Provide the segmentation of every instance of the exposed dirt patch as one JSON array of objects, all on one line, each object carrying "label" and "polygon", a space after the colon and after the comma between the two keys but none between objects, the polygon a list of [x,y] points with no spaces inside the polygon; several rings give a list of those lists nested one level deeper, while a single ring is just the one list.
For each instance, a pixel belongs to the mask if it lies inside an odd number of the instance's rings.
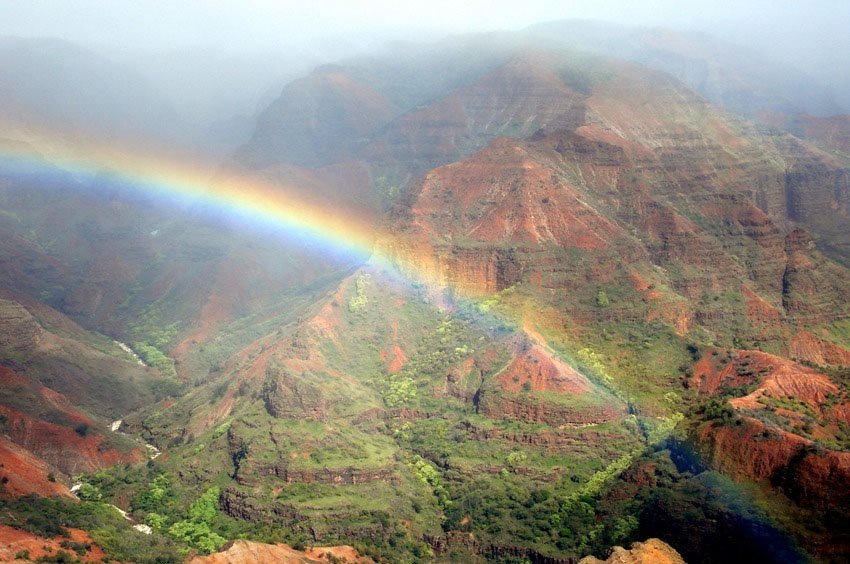
[{"label": "exposed dirt patch", "polygon": [[757,351],[746,351],[738,350],[724,351],[718,350],[716,355],[712,350],[693,366],[694,375],[690,385],[696,387],[700,394],[712,395],[724,387],[756,385],[756,389],[745,396],[733,399],[730,403],[738,409],[760,409],[766,407],[758,400],[763,397],[788,398],[804,402],[812,409],[819,412],[828,395],[837,393],[839,388],[827,375],[784,358]]},{"label": "exposed dirt patch", "polygon": [[61,548],[61,542],[68,540],[88,545],[92,548],[79,558],[85,562],[100,562],[104,560],[105,554],[102,549],[92,543],[92,540],[86,532],[78,529],[68,528],[71,538],[57,537],[50,539],[39,537],[27,532],[0,524],[0,562],[25,562],[25,560],[16,560],[14,556],[23,551],[28,551],[30,561],[46,556],[55,556],[59,550],[74,553],[68,549]]},{"label": "exposed dirt patch", "polygon": [[390,374],[395,374],[399,372],[407,362],[408,360],[407,356],[402,348],[398,344],[394,344],[388,351],[381,351],[381,359],[387,364],[387,369]]},{"label": "exposed dirt patch", "polygon": [[136,463],[146,458],[138,447],[126,453],[105,445],[106,437],[91,431],[81,432],[70,427],[34,419],[18,411],[0,405],[0,413],[7,418],[7,434],[14,442],[30,451],[67,474],[76,474],[82,472],[90,472],[121,463]]},{"label": "exposed dirt patch", "polygon": [[850,350],[844,348],[835,344],[820,338],[810,332],[802,331],[792,338],[789,352],[792,357],[824,366],[828,365],[841,366],[850,366]]},{"label": "exposed dirt patch", "polygon": [[549,391],[563,393],[580,394],[589,391],[592,386],[586,378],[574,369],[559,359],[554,357],[539,345],[532,345],[527,351],[517,354],[510,363],[497,377],[497,381],[504,390],[512,392],[529,391]]},{"label": "exposed dirt patch", "polygon": [[832,507],[846,507],[850,500],[850,453],[811,449],[811,441],[792,433],[769,427],[753,418],[743,418],[741,425],[707,424],[698,429],[695,436],[701,452],[715,469],[735,479],[765,481],[801,505],[824,509]]},{"label": "exposed dirt patch", "polygon": [[222,551],[208,556],[196,557],[191,560],[191,564],[253,564],[259,562],[275,562],[283,564],[299,564],[326,563],[331,561],[331,557],[353,564],[366,564],[374,562],[369,558],[362,556],[351,546],[322,547],[312,547],[304,551],[298,551],[285,544],[268,544],[239,540],[225,545]]},{"label": "exposed dirt patch", "polygon": [[[573,247],[589,251],[608,248],[610,239],[619,234],[619,228],[585,202],[577,189],[557,174],[554,168],[511,139],[500,139],[469,159],[436,169],[426,176],[412,211],[415,224],[436,239],[451,237],[469,237],[478,241],[496,242],[504,240],[535,244],[552,242],[564,247]],[[446,213],[446,202],[452,202],[452,213]]]},{"label": "exposed dirt patch", "polygon": [[4,437],[0,437],[0,476],[7,479],[3,489],[4,494],[13,497],[34,494],[41,496],[58,496],[73,497],[67,487],[55,479],[52,481],[47,478],[54,470],[45,462]]},{"label": "exposed dirt patch", "polygon": [[746,315],[749,320],[755,322],[770,326],[776,326],[780,324],[780,314],[779,310],[756,293],[744,285],[742,291],[745,301]]}]

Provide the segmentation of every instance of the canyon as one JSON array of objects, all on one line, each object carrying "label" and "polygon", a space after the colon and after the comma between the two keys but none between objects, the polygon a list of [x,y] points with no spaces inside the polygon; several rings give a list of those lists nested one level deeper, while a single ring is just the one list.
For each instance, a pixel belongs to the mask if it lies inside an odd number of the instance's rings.
[{"label": "canyon", "polygon": [[[369,248],[352,252],[286,225],[247,217],[173,194],[160,195],[106,170],[82,181],[45,153],[30,175],[0,168],[0,498],[11,519],[0,535],[35,558],[60,541],[54,527],[85,545],[87,559],[147,550],[196,562],[496,560],[527,559],[536,562],[667,562],[731,560],[763,549],[767,559],[839,561],[849,555],[850,415],[850,158],[844,116],[815,116],[781,98],[795,94],[767,71],[752,77],[777,88],[775,98],[754,87],[732,96],[742,69],[751,68],[705,40],[658,31],[617,35],[607,47],[582,51],[570,42],[539,45],[561,27],[539,26],[500,43],[487,36],[464,36],[411,53],[357,57],[319,68],[287,85],[259,115],[253,136],[210,175],[214,186],[275,185],[284,199],[336,212],[337,238],[369,238]],[[149,528],[150,540],[97,509],[109,502]],[[693,81],[694,61],[704,60],[711,80]],[[694,544],[686,543],[679,515],[692,519]],[[46,148],[16,130],[32,156]],[[580,37],[585,48],[599,42],[591,26]],[[56,502],[73,517],[55,522]],[[43,507],[49,518],[38,520],[25,512]],[[718,543],[725,534],[749,547]],[[809,91],[811,106],[829,107]]]}]

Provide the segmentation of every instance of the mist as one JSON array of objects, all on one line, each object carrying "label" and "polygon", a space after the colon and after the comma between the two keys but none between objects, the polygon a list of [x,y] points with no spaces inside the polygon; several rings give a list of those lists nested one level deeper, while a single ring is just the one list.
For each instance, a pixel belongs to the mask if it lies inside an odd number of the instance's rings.
[{"label": "mist", "polygon": [[[517,2],[476,0],[460,3],[446,0],[406,2],[375,0],[352,2],[341,0],[317,3],[227,0],[222,2],[156,0],[142,3],[120,0],[16,2],[6,0],[0,3],[0,36],[35,39],[52,38],[64,40],[123,67],[162,99],[157,103],[168,108],[168,123],[181,133],[164,136],[216,155],[226,155],[250,136],[256,116],[276,98],[286,83],[307,73],[317,65],[381,51],[382,47],[393,42],[435,42],[447,36],[499,30],[515,33],[539,23],[558,20],[593,20],[622,26],[704,32],[781,66],[793,68],[832,94],[828,113],[846,113],[850,107],[850,36],[845,32],[850,21],[850,5],[839,0],[819,0],[803,3],[760,0],[751,2],[654,0],[646,2],[578,0],[568,2],[548,0]],[[821,104],[803,110],[816,114]]]}]

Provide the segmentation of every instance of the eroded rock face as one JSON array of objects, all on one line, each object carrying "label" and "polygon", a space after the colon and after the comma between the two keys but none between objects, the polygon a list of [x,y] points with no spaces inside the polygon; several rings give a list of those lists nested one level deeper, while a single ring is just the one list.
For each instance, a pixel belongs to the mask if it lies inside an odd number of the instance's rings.
[{"label": "eroded rock face", "polygon": [[426,106],[403,115],[393,122],[365,148],[364,155],[368,160],[390,167],[402,163],[415,174],[461,158],[481,148],[500,135],[527,136],[540,129],[573,128],[581,124],[584,114],[583,95],[559,78],[551,60],[544,56],[528,54],[518,56],[466,86],[458,89]]},{"label": "eroded rock face", "polygon": [[69,490],[64,484],[49,479],[51,469],[46,463],[27,451],[3,437],[0,437],[0,458],[3,462],[0,468],[0,473],[6,481],[3,492],[6,495],[16,497],[33,493],[42,496],[62,496],[71,497]]},{"label": "eroded rock face", "polygon": [[154,398],[148,383],[159,376],[154,369],[140,366],[116,346],[114,350],[98,348],[107,345],[57,311],[31,299],[0,288],[0,295],[9,295],[20,301],[0,298],[0,358],[4,365],[0,367],[0,433],[13,442],[2,447],[8,457],[10,480],[15,473],[20,480],[10,488],[22,494],[29,491],[57,493],[56,483],[44,485],[47,473],[75,474],[95,471],[119,463],[131,463],[143,460],[144,454],[127,442],[110,435],[98,415],[105,417],[132,410]]},{"label": "eroded rock face", "polygon": [[579,561],[579,564],[684,564],[684,560],[675,549],[659,539],[652,538],[644,542],[635,542],[629,550],[622,547],[614,547],[609,557],[605,561],[591,556],[586,557]]},{"label": "eroded rock face", "polygon": [[325,417],[326,407],[326,402],[320,390],[304,380],[295,377],[285,370],[280,368],[270,367],[267,371],[262,391],[262,396],[268,413],[274,417],[285,419],[309,419],[320,420]]},{"label": "eroded rock face", "polygon": [[835,321],[843,312],[843,307],[850,299],[850,277],[847,270],[834,263],[817,251],[811,234],[803,229],[796,229],[786,236],[785,246],[788,258],[783,278],[783,294],[782,299],[785,310],[801,325],[810,325]]},{"label": "eroded rock face", "polygon": [[479,405],[479,413],[494,418],[506,418],[529,422],[537,422],[557,426],[565,425],[572,426],[577,426],[602,423],[621,419],[626,413],[626,408],[617,405],[592,407],[581,409],[577,409],[571,406],[561,406],[557,404],[527,397],[484,393],[481,398]]},{"label": "eroded rock face", "polygon": [[850,502],[850,453],[815,448],[810,441],[791,433],[769,428],[757,421],[747,418],[743,424],[734,426],[714,424],[703,427],[698,431],[696,438],[701,452],[714,468],[738,480],[766,481],[774,488],[782,492],[802,506],[825,510],[846,508]]},{"label": "eroded rock face", "polygon": [[[744,390],[744,394],[729,400],[727,404],[736,410],[736,418],[704,422],[692,430],[692,438],[698,452],[711,467],[736,480],[759,482],[785,495],[799,505],[822,511],[844,512],[850,501],[850,453],[818,446],[816,440],[839,440],[839,431],[846,423],[850,409],[838,379],[828,373],[759,351],[711,350],[693,366],[693,376],[687,385],[702,395],[716,397],[732,389]],[[823,351],[838,355],[836,350],[818,347],[815,352]],[[808,334],[807,341],[817,338]]]},{"label": "eroded rock face", "polygon": [[333,469],[326,468],[320,469],[300,469],[290,468],[285,460],[275,464],[261,464],[249,459],[239,465],[239,471],[236,476],[237,482],[243,485],[257,485],[262,477],[273,476],[286,483],[342,485],[357,485],[376,481],[397,482],[394,466],[389,466],[381,468],[363,468],[349,467]]},{"label": "eroded rock face", "polygon": [[370,523],[358,522],[357,518],[367,516],[363,511],[341,506],[330,508],[326,519],[316,520],[292,506],[273,502],[266,497],[241,491],[234,488],[227,488],[222,492],[220,503],[222,510],[228,515],[236,519],[268,523],[284,527],[294,532],[309,535],[317,541],[333,542],[333,539],[345,538],[351,541],[385,538],[392,533],[392,528],[388,528],[380,523]]},{"label": "eroded rock face", "polygon": [[850,366],[850,350],[820,338],[810,332],[802,331],[793,337],[790,346],[789,352],[791,357],[810,362],[823,366],[829,365],[838,366]]},{"label": "eroded rock face", "polygon": [[[846,208],[850,201],[850,174],[847,170],[832,166],[814,153],[795,150],[791,166],[785,176],[785,190],[788,219],[802,222],[815,220],[819,217],[832,215],[837,208]],[[832,190],[826,190],[827,185]]]},{"label": "eroded rock face", "polygon": [[138,447],[126,452],[110,447],[106,436],[92,431],[83,432],[85,423],[81,421],[75,428],[69,425],[62,425],[36,419],[16,410],[0,406],[0,413],[5,419],[5,433],[16,443],[56,469],[70,476],[84,472],[92,472],[122,463],[136,463],[144,460],[145,456]]}]

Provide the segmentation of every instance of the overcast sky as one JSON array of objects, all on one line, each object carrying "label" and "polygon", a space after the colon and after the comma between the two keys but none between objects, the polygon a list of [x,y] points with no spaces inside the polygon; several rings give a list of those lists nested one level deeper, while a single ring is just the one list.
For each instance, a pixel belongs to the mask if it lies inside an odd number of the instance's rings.
[{"label": "overcast sky", "polygon": [[413,32],[453,32],[498,29],[518,29],[537,22],[565,18],[590,18],[630,24],[671,26],[681,28],[747,27],[750,31],[768,37],[786,37],[783,43],[793,45],[794,36],[783,35],[793,31],[809,37],[815,33],[846,36],[850,21],[850,3],[846,0],[429,0],[301,0],[295,1],[237,0],[0,0],[0,34],[61,37],[82,43],[157,49],[216,44],[231,50],[256,50],[321,41],[330,36],[340,36],[356,41],[371,35],[406,37]]},{"label": "overcast sky", "polygon": [[[290,69],[297,60],[307,67],[322,61],[334,60],[398,39],[435,39],[447,34],[501,29],[517,30],[538,22],[570,18],[595,19],[630,25],[670,27],[676,29],[707,31],[718,37],[758,49],[775,58],[807,71],[832,88],[839,98],[850,99],[850,0],[294,0],[0,0],[0,35],[63,38],[141,66],[163,67],[174,50],[208,53],[207,59],[222,60],[222,55],[276,61]],[[271,74],[284,74],[271,63],[267,63]],[[149,57],[150,52],[169,53],[164,57]]]}]

